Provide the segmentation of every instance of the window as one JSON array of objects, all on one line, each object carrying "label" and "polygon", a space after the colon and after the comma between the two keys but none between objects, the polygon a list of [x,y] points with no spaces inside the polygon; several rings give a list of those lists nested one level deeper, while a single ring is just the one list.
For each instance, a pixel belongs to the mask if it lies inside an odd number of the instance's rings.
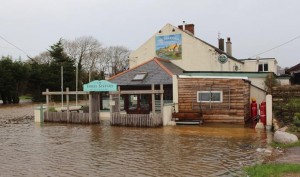
[{"label": "window", "polygon": [[147,77],[147,72],[140,72],[142,73],[137,73],[132,80],[135,81],[140,81],[144,79],[145,79],[146,75]]},{"label": "window", "polygon": [[197,94],[197,102],[210,102],[219,103],[223,102],[223,92],[221,91],[198,91]]},{"label": "window", "polygon": [[267,72],[268,70],[268,64],[266,63],[262,63],[258,65],[258,72]]}]

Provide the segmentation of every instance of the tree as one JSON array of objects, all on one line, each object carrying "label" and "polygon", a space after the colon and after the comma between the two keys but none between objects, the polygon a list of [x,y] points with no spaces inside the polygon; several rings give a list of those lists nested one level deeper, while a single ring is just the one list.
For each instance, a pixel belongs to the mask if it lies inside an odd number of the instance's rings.
[{"label": "tree", "polygon": [[[44,101],[45,97],[40,94],[47,89],[54,91],[61,91],[61,67],[63,67],[63,78],[64,90],[67,86],[71,90],[75,90],[75,63],[64,51],[64,49],[61,38],[57,43],[53,44],[48,51],[50,58],[48,58],[48,54],[44,56],[47,56],[47,62],[40,62],[46,60],[33,60],[39,57],[34,57],[30,62],[31,74],[29,78],[29,82],[28,86],[31,93],[34,101]],[[46,54],[46,52],[42,53]]]},{"label": "tree", "polygon": [[129,64],[128,61],[128,57],[130,53],[129,49],[125,48],[127,47],[119,46],[112,46],[105,49],[104,56],[105,70],[109,76],[112,76],[117,74],[127,69]]},{"label": "tree", "polygon": [[2,99],[4,104],[9,103],[19,103],[19,94],[23,92],[26,88],[26,83],[29,76],[29,66],[24,63],[20,61],[14,61],[9,57],[3,57],[0,61],[0,95]]},{"label": "tree", "polygon": [[45,100],[45,96],[42,95],[42,92],[46,90],[49,86],[48,81],[51,70],[50,69],[50,64],[48,63],[42,63],[34,62],[30,62],[30,74],[27,87],[29,92],[32,96],[32,100],[37,102],[38,101],[43,101]]},{"label": "tree", "polygon": [[62,39],[60,39],[57,43],[49,47],[52,49],[49,50],[50,55],[53,59],[50,64],[50,68],[51,72],[49,74],[49,89],[54,90],[61,90],[61,85],[59,81],[61,81],[61,65],[63,68],[63,79],[64,87],[69,87],[71,91],[72,90],[75,90],[75,64],[74,60],[69,57],[64,51],[64,48],[62,43]]},{"label": "tree", "polygon": [[96,39],[90,36],[85,36],[77,38],[73,41],[64,40],[64,44],[66,53],[73,59],[74,59],[78,67],[78,77],[79,89],[82,89],[83,73],[81,72],[89,72],[91,76],[91,71],[94,69],[96,61],[97,60],[101,57],[101,53],[103,52],[102,44]]},{"label": "tree", "polygon": [[39,54],[39,55],[32,58],[31,57],[31,62],[37,62],[39,64],[50,64],[50,63],[52,60],[52,58],[49,51],[45,51]]},{"label": "tree", "polygon": [[274,74],[269,73],[266,77],[264,82],[265,86],[266,89],[269,94],[272,94],[272,87],[279,85],[279,83],[275,76],[274,75]]}]

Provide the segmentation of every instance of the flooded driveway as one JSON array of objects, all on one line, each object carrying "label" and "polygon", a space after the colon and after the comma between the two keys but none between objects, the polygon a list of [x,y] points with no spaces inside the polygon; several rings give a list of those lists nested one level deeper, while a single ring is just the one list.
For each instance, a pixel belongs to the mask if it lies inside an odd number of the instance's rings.
[{"label": "flooded driveway", "polygon": [[109,125],[109,122],[104,122],[100,125],[77,125],[55,124],[51,123],[39,124],[34,123],[32,118],[29,122],[27,119],[23,120],[0,123],[0,176],[95,176],[241,176],[242,173],[241,168],[246,165],[250,165],[262,159],[261,155],[256,152],[256,148],[265,148],[269,135],[264,132],[258,132],[250,128],[245,128],[239,125],[213,124],[206,124],[199,126],[180,126],[157,128],[143,128],[113,127]]}]

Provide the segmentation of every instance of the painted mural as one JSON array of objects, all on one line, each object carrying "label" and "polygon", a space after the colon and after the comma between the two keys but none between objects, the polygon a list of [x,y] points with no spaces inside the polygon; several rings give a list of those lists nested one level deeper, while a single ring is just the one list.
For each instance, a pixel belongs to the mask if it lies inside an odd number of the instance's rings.
[{"label": "painted mural", "polygon": [[173,34],[175,35],[157,36],[156,37],[156,47],[155,45],[156,50],[156,54],[159,58],[170,59],[170,60],[175,59],[175,60],[182,59],[182,38],[181,34]]}]

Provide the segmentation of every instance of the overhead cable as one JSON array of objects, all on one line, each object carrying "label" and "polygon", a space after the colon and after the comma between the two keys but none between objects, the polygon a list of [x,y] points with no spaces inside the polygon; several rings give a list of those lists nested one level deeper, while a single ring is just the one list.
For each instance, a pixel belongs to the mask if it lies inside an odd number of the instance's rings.
[{"label": "overhead cable", "polygon": [[275,49],[287,44],[299,38],[300,38],[300,36],[298,36],[284,43],[272,48],[268,50],[255,55],[254,55],[251,57],[250,58],[256,57],[257,56],[268,52]]}]

